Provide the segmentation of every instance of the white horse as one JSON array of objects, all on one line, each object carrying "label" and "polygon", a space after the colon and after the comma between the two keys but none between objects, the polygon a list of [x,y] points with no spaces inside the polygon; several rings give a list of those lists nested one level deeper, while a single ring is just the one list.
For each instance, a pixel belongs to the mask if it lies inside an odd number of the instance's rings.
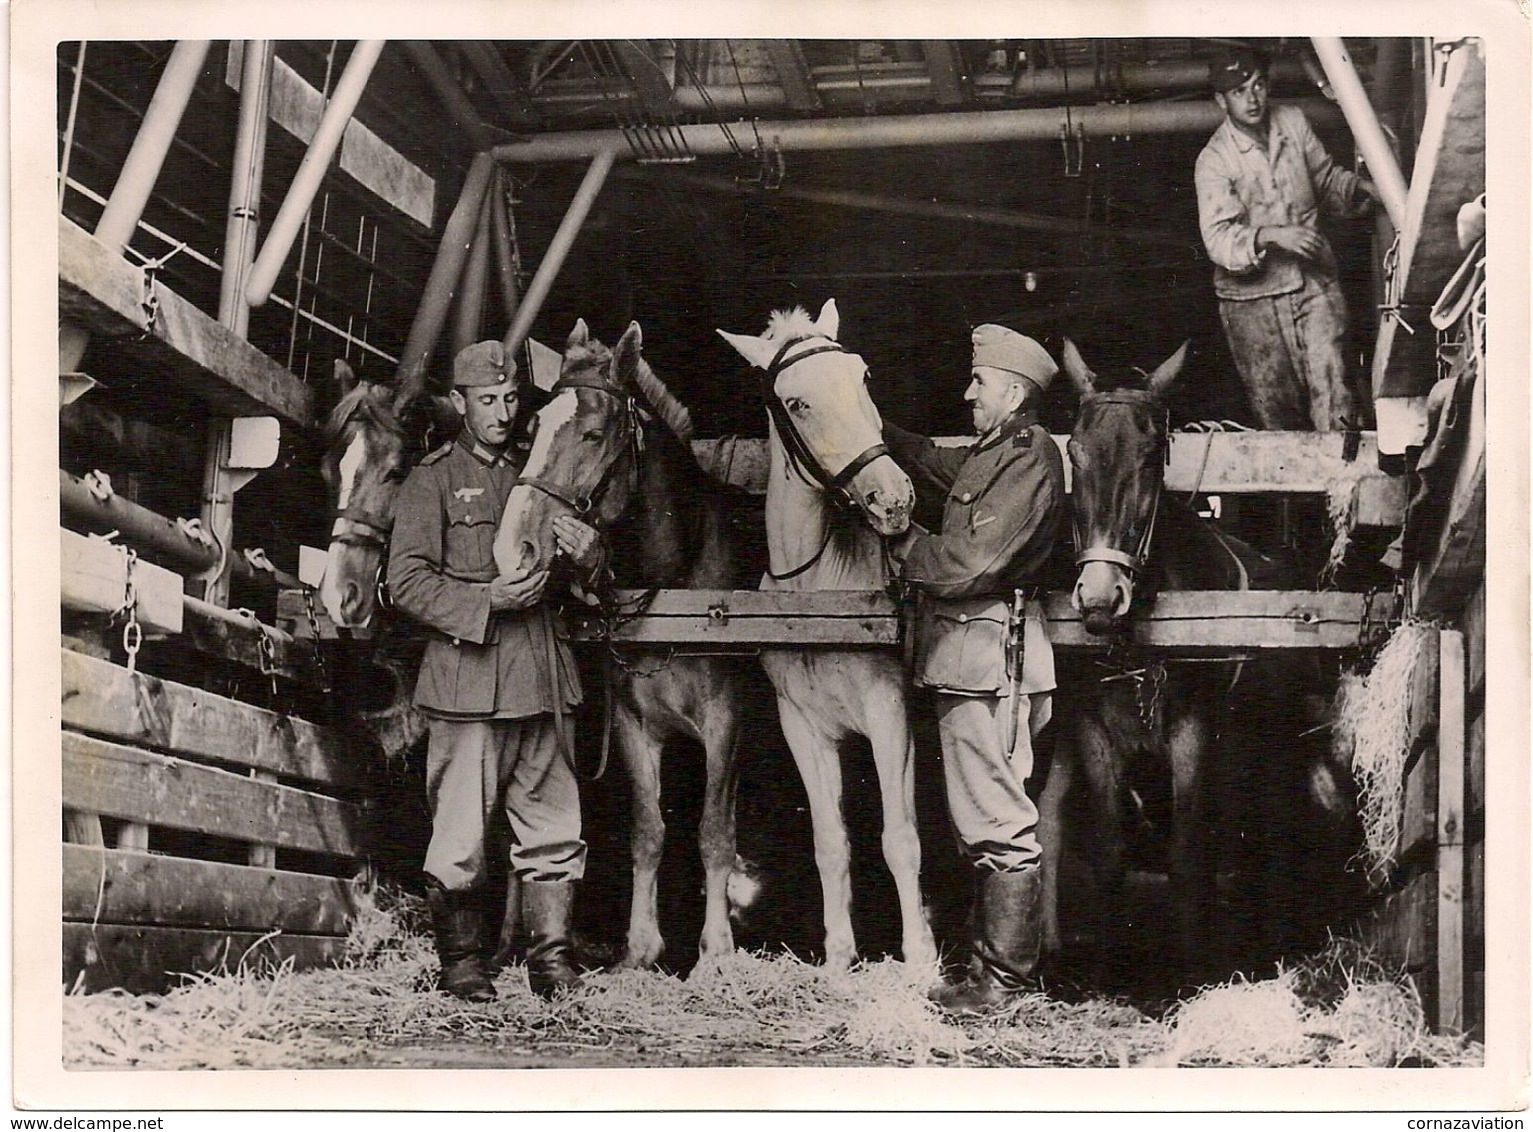
[{"label": "white horse", "polygon": [[[892,577],[881,539],[907,529],[914,498],[911,483],[882,447],[880,416],[866,389],[864,360],[839,346],[837,309],[830,299],[814,320],[802,308],[774,313],[761,337],[719,332],[751,365],[766,371],[765,392],[769,412],[770,470],[765,506],[770,566],[759,587],[769,591],[882,590]],[[853,734],[865,735],[872,746],[882,798],[882,853],[896,883],[902,919],[902,952],[906,964],[935,970],[936,950],[919,891],[920,849],[915,820],[912,741],[907,722],[904,675],[898,658],[882,652],[784,648],[764,650],[760,658],[777,694],[781,724],[809,797],[816,858],[823,891],[827,967],[845,969],[857,953],[851,920],[850,851],[842,806],[841,742]]]}]

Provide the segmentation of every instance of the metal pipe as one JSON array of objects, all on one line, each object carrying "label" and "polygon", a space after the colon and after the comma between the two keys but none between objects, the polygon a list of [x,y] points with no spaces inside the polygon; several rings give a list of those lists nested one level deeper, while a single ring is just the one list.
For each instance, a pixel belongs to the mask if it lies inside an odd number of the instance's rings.
[{"label": "metal pipe", "polygon": [[129,153],[122,166],[107,204],[94,230],[94,237],[119,255],[130,240],[161,170],[173,137],[187,106],[210,47],[210,41],[179,40],[167,62]]},{"label": "metal pipe", "polygon": [[343,74],[331,98],[250,274],[245,292],[248,305],[259,306],[266,302],[341,140],[385,44],[383,40],[357,41]]},{"label": "metal pipe", "polygon": [[240,107],[235,144],[220,286],[219,322],[243,338],[248,327],[249,307],[244,300],[245,281],[252,263],[259,232],[259,218],[271,81],[271,61],[275,54],[272,40],[252,40],[244,43]]},{"label": "metal pipe", "polygon": [[[773,191],[772,196],[825,205],[1016,229],[1071,235],[1086,233],[1108,234],[1130,241],[1183,249],[1195,246],[1196,238],[1168,230],[1136,229],[1095,225],[1061,217],[974,206],[884,196],[850,190],[785,187]],[[756,192],[754,188],[724,178],[684,175],[677,179],[684,185],[730,195],[750,195]]]},{"label": "metal pipe", "polygon": [[494,169],[494,163],[488,153],[480,153],[473,161],[458,200],[443,230],[437,255],[422,294],[396,374],[396,380],[424,381],[424,367],[436,347],[469,246],[482,201]]},{"label": "metal pipe", "polygon": [[1312,37],[1311,41],[1335,93],[1357,145],[1378,188],[1386,211],[1397,229],[1403,229],[1405,218],[1406,182],[1366,93],[1351,62],[1342,39],[1338,37]]},{"label": "metal pipe", "polygon": [[60,161],[58,196],[58,207],[62,213],[68,176],[86,55],[87,41],[81,40],[77,55]]},{"label": "metal pipe", "polygon": [[514,320],[519,301],[515,254],[513,246],[514,235],[506,193],[507,178],[504,170],[497,166],[494,182],[491,187],[492,244],[505,316],[508,324]]},{"label": "metal pipe", "polygon": [[491,140],[489,132],[469,98],[435,50],[428,42],[406,40],[401,44],[411,57],[455,124],[469,139],[476,149],[485,148]]},{"label": "metal pipe", "polygon": [[[857,118],[757,122],[754,128],[766,145],[785,151],[823,151],[1057,140],[1069,122],[1090,137],[1122,136],[1212,132],[1223,122],[1223,113],[1211,99],[1194,102],[1166,102],[1041,108]],[[610,130],[550,132],[527,140],[496,145],[491,152],[498,161],[518,163],[576,160],[607,152],[627,160],[634,156],[624,131]],[[733,153],[731,140],[716,123],[680,125],[670,129],[685,149],[696,155],[727,155]],[[1336,108],[1320,99],[1298,102],[1312,121],[1334,120]]]},{"label": "metal pipe", "polygon": [[603,149],[595,155],[521,302],[503,341],[507,356],[513,356],[520,349],[572,246],[613,165],[616,155],[616,149]]},{"label": "metal pipe", "polygon": [[488,191],[481,204],[473,240],[462,270],[451,342],[453,358],[464,349],[478,341],[484,313],[484,304],[488,286],[491,200]]}]

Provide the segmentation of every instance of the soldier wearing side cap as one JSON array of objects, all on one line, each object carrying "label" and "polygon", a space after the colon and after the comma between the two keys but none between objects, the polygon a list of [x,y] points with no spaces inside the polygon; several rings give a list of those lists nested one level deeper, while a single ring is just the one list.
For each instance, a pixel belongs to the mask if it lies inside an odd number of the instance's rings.
[{"label": "soldier wearing side cap", "polygon": [[[586,858],[576,777],[554,713],[566,713],[583,697],[578,673],[545,600],[547,570],[516,581],[499,576],[492,553],[497,526],[522,464],[512,440],[519,399],[514,363],[497,340],[466,347],[455,359],[451,401],[463,420],[458,439],[429,454],[404,482],[397,499],[387,575],[395,605],[431,630],[413,701],[429,721],[427,788],[433,829],[424,865],[433,930],[441,963],[440,990],[471,1001],[489,1001],[495,994],[480,954],[480,919],[475,895],[487,876],[485,829],[496,806],[504,807],[512,833],[510,866],[521,882],[522,915],[529,932],[528,965],[531,988],[546,997],[578,980],[569,941],[574,882],[583,876]],[[580,581],[591,582],[606,563],[596,530],[572,518],[556,522],[556,538]]]},{"label": "soldier wearing side cap", "polygon": [[903,578],[919,594],[915,681],[935,690],[949,814],[965,851],[978,872],[973,963],[965,983],[937,988],[932,997],[949,1009],[973,1013],[997,1005],[1022,987],[1036,966],[1040,943],[1041,850],[1036,835],[1037,809],[1023,787],[1033,764],[1032,740],[1049,719],[1054,678],[1053,654],[1030,590],[1040,581],[1064,515],[1064,471],[1059,452],[1031,407],[1059,370],[1039,343],[1004,327],[986,323],[974,329],[971,379],[964,397],[971,404],[977,441],[967,448],[947,448],[888,424],[883,434],[892,454],[911,477],[919,497],[939,493],[943,503],[940,533],[914,528],[895,549],[903,559]]},{"label": "soldier wearing side cap", "polygon": [[1334,252],[1318,225],[1322,213],[1346,218],[1365,214],[1380,195],[1372,182],[1334,164],[1299,108],[1269,103],[1267,60],[1249,48],[1225,49],[1209,63],[1213,97],[1226,116],[1196,160],[1195,179],[1202,239],[1214,267],[1214,286],[1229,347],[1261,428],[1283,430],[1342,430],[1361,426],[1345,363],[1347,315]]}]

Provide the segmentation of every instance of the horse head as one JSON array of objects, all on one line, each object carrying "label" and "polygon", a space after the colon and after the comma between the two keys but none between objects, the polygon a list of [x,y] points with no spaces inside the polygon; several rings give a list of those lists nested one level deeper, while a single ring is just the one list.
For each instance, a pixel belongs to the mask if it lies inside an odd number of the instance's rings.
[{"label": "horse head", "polygon": [[549,399],[532,420],[532,444],[522,473],[508,498],[494,546],[495,561],[502,574],[517,579],[551,566],[558,551],[551,526],[558,515],[572,515],[598,528],[607,528],[623,514],[635,485],[643,430],[635,398],[642,340],[639,324],[632,321],[613,351],[592,336],[583,319],[578,320],[566,344],[558,380]]},{"label": "horse head", "polygon": [[774,312],[764,335],[754,336],[718,331],[750,364],[766,372],[766,401],[773,433],[800,474],[821,486],[832,499],[856,506],[880,536],[898,535],[908,527],[914,500],[912,484],[881,443],[882,419],[867,390],[867,367],[860,356],[842,348],[837,339],[839,320],[834,299],[828,300],[815,320],[802,308]]},{"label": "horse head", "polygon": [[376,586],[391,529],[394,498],[408,470],[405,431],[395,404],[396,390],[380,382],[358,381],[345,361],[335,361],[335,379],[340,395],[323,428],[326,448],[320,470],[329,492],[333,518],[326,568],[319,592],[326,611],[338,627],[359,628],[368,624],[374,611]]},{"label": "horse head", "polygon": [[1090,632],[1105,635],[1121,625],[1130,610],[1136,581],[1148,563],[1160,499],[1168,440],[1168,420],[1164,396],[1186,363],[1188,342],[1152,372],[1139,371],[1116,382],[1102,380],[1087,365],[1073,342],[1066,338],[1063,352],[1064,368],[1082,399],[1067,449],[1072,467],[1072,512],[1078,575],[1072,593],[1072,603]]}]

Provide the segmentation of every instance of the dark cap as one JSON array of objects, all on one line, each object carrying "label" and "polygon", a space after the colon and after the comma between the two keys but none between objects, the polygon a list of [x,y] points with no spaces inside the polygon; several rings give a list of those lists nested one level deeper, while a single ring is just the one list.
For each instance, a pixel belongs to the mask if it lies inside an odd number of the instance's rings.
[{"label": "dark cap", "polygon": [[1268,69],[1268,61],[1261,53],[1249,48],[1224,48],[1209,62],[1209,80],[1214,92],[1226,92],[1241,86],[1258,73],[1265,74]]},{"label": "dark cap", "polygon": [[471,345],[462,350],[455,359],[453,382],[456,387],[470,387],[493,386],[509,382],[515,370],[514,360],[508,361],[502,343],[497,340],[488,340]]}]

